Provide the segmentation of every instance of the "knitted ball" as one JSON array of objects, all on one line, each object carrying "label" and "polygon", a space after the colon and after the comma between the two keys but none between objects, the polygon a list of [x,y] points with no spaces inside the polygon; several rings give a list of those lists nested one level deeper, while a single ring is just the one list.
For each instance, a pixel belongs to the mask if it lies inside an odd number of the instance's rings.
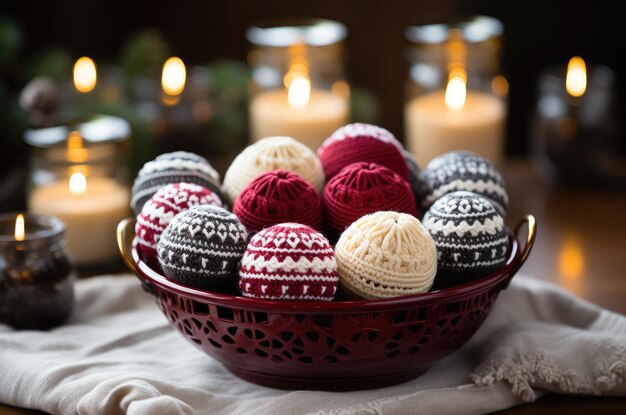
[{"label": "knitted ball", "polygon": [[352,223],[363,216],[377,211],[386,210],[418,215],[413,193],[407,181],[389,168],[374,163],[358,162],[345,167],[327,183],[324,193],[324,203],[329,230],[333,233],[340,233]]},{"label": "knitted ball", "polygon": [[152,267],[158,264],[156,246],[162,233],[165,228],[177,214],[193,206],[207,204],[222,207],[222,203],[219,197],[211,191],[201,186],[190,183],[173,183],[160,188],[144,205],[141,212],[137,217],[135,228],[136,247],[142,260]]},{"label": "knitted ball", "polygon": [[328,181],[344,167],[355,162],[373,162],[389,168],[396,172],[404,179],[408,179],[409,175],[406,163],[401,153],[402,146],[390,132],[382,128],[373,125],[358,123],[343,126],[326,139],[318,151],[318,154]]},{"label": "knitted ball", "polygon": [[319,230],[322,226],[322,204],[321,197],[312,186],[296,174],[283,169],[273,171],[261,174],[246,186],[235,201],[233,212],[250,232],[255,233],[264,228],[281,223],[290,222],[303,224]]},{"label": "knitted ball", "polygon": [[422,198],[421,196],[422,186],[419,176],[421,172],[421,169],[414,155],[407,150],[403,148],[401,152],[405,160],[409,173],[408,181],[412,189],[416,204],[416,206],[420,207]]},{"label": "knitted ball", "polygon": [[244,296],[276,300],[315,300],[332,301],[337,290],[338,281],[337,266],[332,247],[327,239],[320,233],[305,225],[293,223],[283,223],[265,229],[253,236],[247,248],[241,264],[239,286]]},{"label": "knitted ball", "polygon": [[437,254],[433,240],[417,218],[411,215],[396,212],[382,211],[365,216],[353,223],[341,236],[335,248],[335,253],[341,285],[348,297],[371,299],[387,298],[426,292],[431,288],[437,269]]},{"label": "knitted ball", "polygon": [[508,197],[503,178],[489,160],[478,155],[467,151],[457,151],[446,153],[431,160],[419,176],[422,184],[422,201],[424,210],[428,209],[434,202],[445,194],[459,190],[469,191],[480,194],[490,199],[497,211],[504,217],[508,208]]},{"label": "knitted ball", "polygon": [[487,275],[497,270],[505,264],[509,245],[509,240],[502,217],[488,199],[478,194],[464,191],[457,191],[448,194],[437,200],[426,213],[423,220],[424,226],[434,239],[438,254],[438,273],[435,286],[442,288],[467,282]]},{"label": "knitted ball", "polygon": [[159,261],[164,274],[171,280],[193,287],[210,290],[222,290],[227,291],[235,288],[240,261],[245,251],[248,240],[248,232],[235,215],[220,207],[209,205],[199,205],[177,214],[163,232],[157,244],[157,249]]},{"label": "knitted ball", "polygon": [[136,215],[140,213],[143,206],[161,187],[171,183],[185,182],[197,184],[207,188],[220,196],[220,179],[219,175],[206,159],[194,153],[179,151],[160,155],[150,162],[145,163],[135,179],[132,190],[131,206]]},{"label": "knitted ball", "polygon": [[243,150],[234,160],[226,172],[222,188],[223,193],[232,206],[240,192],[254,179],[261,174],[272,170],[283,169],[296,173],[321,193],[325,182],[324,174],[319,160],[313,151],[303,144],[290,137],[277,136],[262,139]]}]

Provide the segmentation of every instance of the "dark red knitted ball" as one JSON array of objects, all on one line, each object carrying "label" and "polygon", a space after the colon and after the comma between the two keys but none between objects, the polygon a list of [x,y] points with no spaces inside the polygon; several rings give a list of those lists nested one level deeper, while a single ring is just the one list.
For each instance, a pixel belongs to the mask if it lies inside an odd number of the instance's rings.
[{"label": "dark red knitted ball", "polygon": [[244,296],[258,298],[278,300],[317,300],[332,301],[336,292],[339,278],[333,249],[328,240],[320,233],[305,225],[293,223],[283,223],[262,230],[251,238],[241,263],[239,285]]},{"label": "dark red knitted ball", "polygon": [[251,233],[256,233],[262,229],[279,223],[290,222],[303,224],[319,230],[322,225],[322,203],[320,195],[309,183],[296,174],[280,168],[260,175],[247,185],[237,198],[233,207],[233,212]]},{"label": "dark red knitted ball", "polygon": [[380,127],[368,124],[354,123],[340,128],[327,139],[318,150],[318,155],[328,181],[344,167],[355,162],[368,162],[380,164],[393,170],[406,180],[409,176],[409,171],[401,151],[402,146],[390,132]]},{"label": "dark red knitted ball", "polygon": [[351,164],[345,167],[327,183],[324,193],[324,202],[328,226],[333,233],[341,233],[347,227],[362,216],[378,211],[394,211],[411,214],[415,216],[419,215],[411,188],[408,182],[392,170],[388,168],[374,163],[361,162]]}]

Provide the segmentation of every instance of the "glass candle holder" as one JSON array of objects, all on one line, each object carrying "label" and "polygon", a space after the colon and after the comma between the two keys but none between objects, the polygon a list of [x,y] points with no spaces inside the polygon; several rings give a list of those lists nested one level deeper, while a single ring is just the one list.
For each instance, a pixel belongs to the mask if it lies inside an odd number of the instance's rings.
[{"label": "glass candle holder", "polygon": [[254,47],[247,57],[251,68],[249,119],[251,139],[255,141],[268,136],[291,136],[315,150],[337,129],[349,122],[349,87],[344,75],[344,40],[348,32],[344,25],[335,21],[310,19],[298,21],[269,22],[249,27],[245,35]]},{"label": "glass candle holder", "polygon": [[66,225],[67,250],[80,271],[87,273],[112,269],[120,264],[115,238],[115,230],[118,222],[130,214],[130,177],[127,159],[127,148],[129,144],[130,128],[125,119],[109,116],[95,116],[88,120],[54,127],[26,130],[25,140],[30,146],[30,172],[27,193],[27,203],[29,212],[59,217]]},{"label": "glass candle holder", "polygon": [[507,110],[508,83],[502,74],[500,61],[503,38],[503,25],[497,19],[485,16],[475,16],[462,21],[445,22],[411,26],[407,28],[405,34],[410,44],[408,51],[410,70],[406,84],[405,123],[405,139],[407,147],[416,157],[420,165],[424,166],[433,158],[446,152],[458,150],[469,150],[489,159],[497,166],[503,164],[505,140],[505,125]]},{"label": "glass candle holder", "polygon": [[572,58],[569,65],[554,65],[545,69],[538,78],[536,106],[532,119],[531,138],[532,148],[535,165],[546,180],[556,183],[568,183],[575,184],[609,182],[620,179],[624,182],[623,160],[618,160],[619,135],[621,128],[616,112],[615,79],[613,71],[606,66],[598,65],[587,66],[581,58]]},{"label": "glass candle holder", "polygon": [[46,329],[62,324],[70,314],[73,308],[74,300],[73,284],[75,277],[74,269],[64,249],[64,224],[59,218],[49,216],[25,214],[18,219],[18,214],[0,214],[0,322],[18,329]]}]

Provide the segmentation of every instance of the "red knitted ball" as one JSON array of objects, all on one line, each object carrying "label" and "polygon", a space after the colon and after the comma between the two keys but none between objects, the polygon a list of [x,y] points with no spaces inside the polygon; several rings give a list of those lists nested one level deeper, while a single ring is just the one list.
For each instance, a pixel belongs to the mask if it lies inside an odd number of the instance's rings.
[{"label": "red knitted ball", "polygon": [[175,215],[193,206],[207,204],[222,207],[222,202],[217,194],[202,186],[190,183],[182,182],[166,185],[158,190],[143,206],[141,212],[137,217],[135,228],[135,238],[137,245],[137,250],[142,260],[154,269],[159,266],[156,248],[157,243],[163,231],[171,221]]},{"label": "red knitted ball", "polygon": [[257,298],[277,300],[316,300],[331,301],[336,293],[338,284],[337,266],[333,249],[328,240],[320,233],[305,225],[293,223],[284,223],[261,230],[249,242],[241,264],[239,285],[244,296]]},{"label": "red knitted ball", "polygon": [[375,163],[360,162],[351,164],[345,167],[327,183],[324,193],[324,202],[328,225],[331,231],[339,234],[347,227],[362,216],[378,211],[394,211],[411,214],[415,216],[419,215],[412,190],[408,182],[391,169]]},{"label": "red knitted ball", "polygon": [[296,174],[283,169],[279,169],[262,174],[247,185],[237,198],[233,207],[233,212],[251,233],[257,232],[264,228],[280,223],[289,222],[300,223],[319,230],[322,225],[322,203],[320,195],[309,183]]},{"label": "red knitted ball", "polygon": [[409,178],[409,171],[401,152],[402,146],[390,132],[382,128],[373,125],[358,123],[353,123],[340,128],[327,139],[318,150],[318,155],[328,181],[344,167],[355,162],[372,162],[388,167],[405,179]]}]

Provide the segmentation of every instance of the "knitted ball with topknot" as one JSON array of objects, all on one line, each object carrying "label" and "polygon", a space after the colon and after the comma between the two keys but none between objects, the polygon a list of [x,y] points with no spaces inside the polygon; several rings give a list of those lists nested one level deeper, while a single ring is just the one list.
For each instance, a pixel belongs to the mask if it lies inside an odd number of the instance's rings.
[{"label": "knitted ball with topknot", "polygon": [[305,145],[290,137],[277,136],[262,139],[244,149],[233,161],[225,174],[222,189],[224,195],[232,206],[240,193],[249,183],[262,173],[279,169],[284,169],[297,174],[311,185],[321,194],[325,183],[324,171],[316,154]]},{"label": "knitted ball with topknot", "polygon": [[136,216],[140,213],[143,206],[160,188],[168,184],[183,182],[196,184],[205,187],[220,196],[220,176],[205,158],[193,153],[181,151],[160,154],[155,159],[144,164],[136,177],[132,189],[131,206]]},{"label": "knitted ball with topknot", "polygon": [[408,179],[409,173],[406,163],[401,153],[402,146],[390,132],[380,127],[368,124],[354,123],[340,128],[327,139],[318,150],[318,155],[322,164],[327,180],[329,180],[338,173],[346,166],[355,162],[365,162],[376,163],[389,168],[397,173],[404,179]]},{"label": "knitted ball with topknot", "polygon": [[488,159],[468,151],[455,151],[446,153],[431,160],[419,176],[422,186],[422,206],[425,211],[438,199],[448,193],[456,191],[468,191],[480,194],[489,199],[501,216],[505,217],[508,206],[508,197],[503,178],[499,172]]},{"label": "knitted ball with topknot", "polygon": [[329,231],[337,236],[352,223],[361,217],[376,211],[386,210],[418,215],[413,193],[408,182],[392,170],[381,165],[365,162],[357,162],[345,167],[327,183],[324,193],[324,203]]},{"label": "knitted ball with topknot", "polygon": [[437,269],[437,254],[433,240],[417,218],[408,214],[386,211],[381,211],[360,218],[344,231],[335,247],[335,253],[340,279],[340,285],[348,298],[381,299],[427,292],[431,288]]},{"label": "knitted ball with topknot", "polygon": [[327,239],[319,232],[305,225],[293,223],[283,223],[264,229],[252,237],[241,262],[239,286],[244,296],[272,300],[304,300],[331,301],[336,294],[338,282],[337,266],[332,247]]},{"label": "knitted ball with topknot", "polygon": [[298,175],[283,169],[279,169],[262,174],[249,183],[239,195],[234,204],[233,212],[250,232],[255,233],[264,228],[281,223],[292,222],[303,224],[318,230],[322,228],[322,200],[317,191],[308,183]]},{"label": "knitted ball with topknot", "polygon": [[505,228],[504,221],[490,200],[478,194],[464,191],[457,191],[445,195],[436,201],[424,215],[423,224],[434,240],[438,255],[438,272],[435,284],[437,288],[444,288],[468,282],[475,279],[483,277],[501,268],[506,262],[509,245],[509,238]]},{"label": "knitted ball with topknot", "polygon": [[146,202],[137,218],[135,229],[136,248],[141,259],[153,268],[158,265],[156,247],[162,233],[166,227],[177,214],[193,206],[206,204],[222,207],[222,203],[219,197],[212,191],[204,187],[190,183],[172,183],[161,188]]},{"label": "knitted ball with topknot", "polygon": [[157,251],[161,268],[166,277],[176,282],[193,287],[202,289],[229,292],[234,292],[240,263],[246,248],[249,237],[248,232],[235,215],[220,207],[209,205],[198,205],[176,215],[163,232],[157,244]]}]

